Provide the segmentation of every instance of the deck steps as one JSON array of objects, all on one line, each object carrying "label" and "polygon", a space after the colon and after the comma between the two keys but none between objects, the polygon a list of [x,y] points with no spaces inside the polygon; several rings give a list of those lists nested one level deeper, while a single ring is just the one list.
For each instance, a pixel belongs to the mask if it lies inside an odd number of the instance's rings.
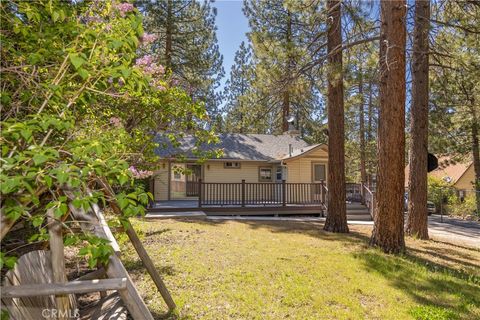
[{"label": "deck steps", "polygon": [[358,221],[371,221],[372,219],[368,208],[364,205],[360,203],[347,203],[347,220],[351,221],[355,220]]},{"label": "deck steps", "polygon": [[205,212],[201,211],[184,211],[180,212],[176,211],[171,211],[169,212],[151,212],[147,214],[146,214],[145,218],[148,219],[167,219],[186,218],[205,219],[207,216]]}]

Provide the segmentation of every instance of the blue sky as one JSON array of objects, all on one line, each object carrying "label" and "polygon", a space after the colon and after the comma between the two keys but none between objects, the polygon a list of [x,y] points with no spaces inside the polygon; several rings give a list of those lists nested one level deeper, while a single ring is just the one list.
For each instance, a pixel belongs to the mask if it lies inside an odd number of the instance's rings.
[{"label": "blue sky", "polygon": [[226,75],[222,81],[220,89],[223,89],[224,84],[229,76],[230,70],[234,62],[234,56],[242,41],[246,41],[247,39],[246,32],[249,32],[248,21],[242,11],[243,1],[239,0],[216,0],[213,4],[217,9],[216,26],[217,24],[217,35],[220,51],[223,56],[223,64]]}]

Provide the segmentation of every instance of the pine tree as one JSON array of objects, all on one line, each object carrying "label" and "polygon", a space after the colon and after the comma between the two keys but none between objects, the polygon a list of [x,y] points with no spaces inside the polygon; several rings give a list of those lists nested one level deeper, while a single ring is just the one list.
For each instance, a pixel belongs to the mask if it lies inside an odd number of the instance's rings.
[{"label": "pine tree", "polygon": [[255,78],[253,85],[257,101],[261,101],[265,108],[262,113],[264,117],[268,117],[275,133],[287,131],[289,126],[286,120],[288,115],[296,116],[296,129],[308,130],[315,108],[319,106],[318,99],[318,92],[314,78],[296,72],[298,67],[308,62],[311,58],[306,49],[307,42],[308,28],[303,20],[304,12],[296,7],[297,3],[277,0],[253,1],[245,0],[244,5],[244,12],[248,19],[251,30],[249,37],[253,49],[255,69]]},{"label": "pine tree", "polygon": [[466,158],[473,161],[475,176],[474,184],[476,199],[477,214],[480,214],[480,148],[479,144],[480,118],[480,62],[480,6],[474,2],[447,2],[444,7],[437,7],[432,4],[432,11],[437,19],[433,19],[435,26],[435,41],[432,49],[431,78],[431,95],[430,102],[432,106],[429,138],[433,150],[440,154],[453,153],[462,158]]},{"label": "pine tree", "polygon": [[328,215],[324,226],[324,230],[334,232],[348,232],[346,209],[345,168],[344,129],[344,95],[342,57],[342,50],[337,50],[342,43],[341,1],[337,0],[329,0],[327,4],[328,16],[328,42],[327,44],[329,57],[328,60],[328,99],[327,103],[328,113],[328,139],[329,147],[328,158],[329,162],[328,179]]},{"label": "pine tree", "polygon": [[251,126],[253,119],[250,118],[252,114],[251,96],[247,95],[251,91],[251,87],[253,79],[253,72],[251,54],[251,47],[242,41],[241,45],[235,55],[234,62],[230,72],[230,77],[226,83],[224,92],[226,117],[225,122],[225,128],[226,132],[232,132],[247,133],[252,131]]},{"label": "pine tree", "polygon": [[172,0],[158,1],[140,0],[137,4],[145,16],[144,21],[144,28],[146,32],[155,35],[157,38],[152,46],[154,55],[170,70],[183,87],[185,87],[193,98],[198,101],[204,101],[211,117],[217,117],[221,97],[215,90],[220,86],[220,80],[225,73],[222,66],[223,58],[219,51],[217,42],[215,21],[216,11],[211,5],[210,1],[203,2],[186,0]]},{"label": "pine tree", "polygon": [[428,239],[427,183],[427,174],[428,134],[428,114],[429,92],[429,81],[428,77],[429,65],[429,46],[428,41],[430,18],[430,0],[416,0],[415,5],[415,19],[412,66],[412,96],[411,119],[411,142],[409,156],[410,159],[409,164],[410,165],[408,187],[409,193],[408,212],[406,228],[406,234],[418,237],[422,239]]},{"label": "pine tree", "polygon": [[405,247],[404,236],[404,219],[403,208],[405,152],[405,102],[406,92],[405,75],[406,17],[406,0],[381,1],[380,69],[380,97],[378,145],[378,170],[377,193],[375,205],[374,226],[370,245],[378,246],[388,253],[398,253],[404,251]]}]

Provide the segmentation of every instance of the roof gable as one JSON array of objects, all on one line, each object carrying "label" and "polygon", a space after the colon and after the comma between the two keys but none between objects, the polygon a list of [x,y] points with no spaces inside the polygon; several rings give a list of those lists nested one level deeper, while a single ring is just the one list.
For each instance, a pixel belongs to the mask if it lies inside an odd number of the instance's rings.
[{"label": "roof gable", "polygon": [[[444,180],[448,177],[452,180],[449,182],[453,185],[457,183],[473,163],[472,161],[458,161],[454,160],[452,156],[443,156],[438,158],[439,167],[428,174],[438,179]],[[409,164],[405,168],[405,186],[408,186]]]}]

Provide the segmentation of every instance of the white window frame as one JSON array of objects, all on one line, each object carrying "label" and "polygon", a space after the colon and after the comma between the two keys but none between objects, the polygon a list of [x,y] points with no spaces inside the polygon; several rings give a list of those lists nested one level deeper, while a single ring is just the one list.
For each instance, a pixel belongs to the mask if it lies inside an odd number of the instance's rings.
[{"label": "white window frame", "polygon": [[[240,169],[241,167],[241,163],[239,162],[226,161],[228,162],[224,162],[224,168],[227,169]],[[227,164],[231,164],[232,165],[227,165]]]}]

